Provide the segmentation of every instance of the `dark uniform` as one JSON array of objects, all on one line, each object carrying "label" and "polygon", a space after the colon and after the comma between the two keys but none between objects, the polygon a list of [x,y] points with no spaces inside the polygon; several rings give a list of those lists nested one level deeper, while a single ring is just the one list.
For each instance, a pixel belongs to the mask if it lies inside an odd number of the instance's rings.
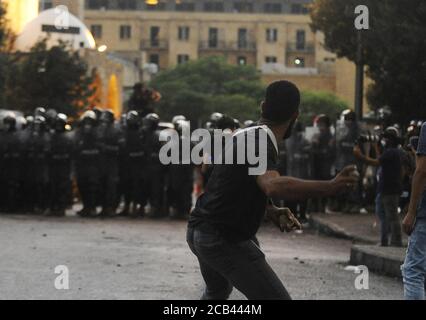
[{"label": "dark uniform", "polygon": [[121,215],[135,215],[144,216],[145,212],[145,204],[143,204],[142,194],[144,187],[144,173],[146,162],[146,158],[144,140],[144,136],[141,128],[140,117],[136,111],[132,111],[127,114],[124,146],[122,150],[122,177],[123,181],[125,201],[125,206]]},{"label": "dark uniform", "polygon": [[184,139],[191,139],[188,137],[184,137],[182,133],[184,126],[188,126],[188,122],[184,120],[178,120],[175,126],[180,135],[179,148],[180,146],[180,164],[171,164],[169,168],[168,181],[169,204],[176,210],[174,217],[177,218],[185,218],[190,212],[192,205],[192,197],[194,182],[194,168],[191,163],[190,154],[182,153],[183,145],[189,143]]},{"label": "dark uniform", "polygon": [[[293,135],[288,139],[285,142],[287,153],[287,170],[286,174],[289,176],[301,179],[308,179],[311,177],[310,154],[310,143],[305,139],[303,125],[298,121],[295,126]],[[285,206],[289,207],[297,216],[302,223],[306,222],[306,218],[307,200],[303,201],[286,201]]]},{"label": "dark uniform", "polygon": [[120,147],[123,142],[121,131],[120,131],[118,126],[116,126],[113,112],[109,110],[102,113],[99,128],[99,137],[102,148],[101,165],[101,204],[103,209],[101,214],[105,216],[111,216],[115,215],[118,195],[119,171],[119,161]]},{"label": "dark uniform", "polygon": [[77,182],[83,204],[83,210],[78,213],[82,216],[92,216],[96,215],[97,198],[99,191],[101,172],[100,164],[101,156],[101,146],[97,135],[96,126],[96,114],[92,111],[88,111],[81,117],[80,127],[76,133],[75,157]]},{"label": "dark uniform", "polygon": [[71,201],[72,193],[72,182],[71,178],[72,170],[73,150],[74,146],[73,133],[66,130],[67,118],[65,114],[58,114],[55,121],[52,125],[53,131],[51,138],[49,162],[50,172],[50,214],[57,216],[64,216],[66,208]]},{"label": "dark uniform", "polygon": [[166,168],[161,163],[159,159],[159,153],[162,146],[159,138],[160,132],[158,129],[160,118],[155,114],[150,114],[144,118],[145,126],[144,134],[145,136],[145,144],[146,166],[144,172],[144,179],[145,181],[142,193],[142,205],[144,206],[149,202],[151,206],[151,217],[157,217],[164,216],[164,212],[160,212],[163,208],[165,178]]},{"label": "dark uniform", "polygon": [[48,161],[50,149],[50,139],[49,132],[47,132],[46,119],[41,116],[36,116],[31,130],[24,143],[24,152],[26,171],[26,177],[25,181],[29,206],[30,210],[37,214],[45,213],[48,208],[49,192],[49,166]]},{"label": "dark uniform", "polygon": [[[343,125],[337,126],[336,149],[336,161],[335,163],[336,171],[339,172],[349,165],[358,164],[358,169],[360,169],[359,161],[356,160],[353,153],[354,148],[360,133],[354,112],[350,110],[345,110],[342,115]],[[358,190],[350,195],[346,196],[340,196],[337,200],[334,210],[339,211],[352,212],[354,213],[359,211],[359,202],[361,201],[360,188],[358,186]],[[360,183],[362,183],[362,179],[360,179]],[[359,170],[360,173],[363,170]]]},{"label": "dark uniform", "polygon": [[11,213],[16,212],[18,204],[18,194],[20,178],[20,168],[21,154],[19,136],[16,127],[16,117],[12,114],[5,117],[4,122],[5,131],[0,132],[0,184],[1,200],[0,205],[3,212]]}]

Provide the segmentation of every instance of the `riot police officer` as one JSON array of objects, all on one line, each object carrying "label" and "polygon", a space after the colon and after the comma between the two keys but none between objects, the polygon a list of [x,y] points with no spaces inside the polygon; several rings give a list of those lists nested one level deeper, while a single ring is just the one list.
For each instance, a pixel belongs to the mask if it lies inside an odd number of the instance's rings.
[{"label": "riot police officer", "polygon": [[46,119],[46,114],[47,112],[45,108],[43,107],[39,107],[34,110],[34,118],[38,116],[42,117]]},{"label": "riot police officer", "polygon": [[49,161],[50,175],[50,214],[56,216],[65,216],[65,211],[67,207],[71,202],[72,192],[72,185],[71,174],[74,142],[72,132],[68,131],[66,127],[68,122],[68,119],[66,115],[61,113],[56,116],[55,122],[50,125],[53,130],[51,137]]},{"label": "riot police officer", "polygon": [[[347,165],[360,164],[354,157],[353,151],[360,133],[355,112],[349,109],[342,112],[340,121],[336,129],[336,157],[335,168],[338,173]],[[345,197],[339,197],[333,208],[335,210],[355,213],[359,211],[360,193],[360,188],[354,193]]]},{"label": "riot police officer", "polygon": [[48,159],[50,148],[50,139],[46,124],[46,119],[42,116],[36,115],[31,129],[26,137],[24,150],[25,154],[26,177],[25,181],[27,194],[27,199],[30,211],[36,214],[48,213],[49,187],[48,189],[49,177],[49,170]]},{"label": "riot police officer", "polygon": [[184,140],[191,138],[183,135],[184,129],[189,130],[189,122],[185,120],[178,120],[175,124],[175,128],[179,135],[180,164],[171,164],[169,168],[168,183],[168,187],[169,203],[175,210],[173,217],[179,219],[184,218],[189,214],[192,204],[192,197],[194,182],[194,169],[191,163],[190,154],[186,154],[183,150],[183,145],[192,143]]},{"label": "riot police officer", "polygon": [[3,119],[4,131],[0,133],[0,188],[2,201],[0,202],[2,212],[13,213],[17,212],[18,200],[18,193],[19,185],[21,153],[19,137],[16,126],[16,117],[12,112]]},{"label": "riot police officer", "polygon": [[144,178],[145,182],[142,194],[143,199],[141,205],[145,206],[149,201],[151,208],[151,217],[156,218],[164,216],[164,212],[162,212],[163,207],[165,179],[165,168],[161,163],[159,157],[159,153],[162,145],[159,138],[160,133],[158,129],[159,127],[160,119],[158,115],[154,113],[150,113],[144,119],[144,125],[146,166],[144,172]]},{"label": "riot police officer", "polygon": [[117,199],[118,195],[119,169],[119,160],[120,148],[123,142],[122,134],[115,122],[115,117],[112,110],[105,110],[102,114],[99,123],[99,137],[102,150],[102,154],[100,167],[101,171],[101,187],[100,192],[102,209],[101,216],[114,216],[116,213]]},{"label": "riot police officer", "polygon": [[101,158],[101,147],[97,133],[96,127],[97,121],[96,114],[92,111],[87,111],[81,116],[79,128],[76,133],[75,156],[75,161],[77,181],[78,186],[83,204],[83,209],[78,214],[83,217],[88,216],[96,216],[97,198],[99,191],[100,180],[101,174],[101,170],[99,166]]},{"label": "riot police officer", "polygon": [[142,198],[142,193],[144,189],[145,179],[144,181],[145,174],[144,173],[146,162],[145,145],[143,132],[141,126],[141,122],[139,114],[135,111],[130,111],[127,115],[126,120],[126,124],[124,144],[122,151],[122,166],[124,170],[122,170],[125,203],[124,210],[119,214],[125,216],[129,215],[143,217],[145,214],[145,204]]},{"label": "riot police officer", "polygon": [[[327,116],[321,113],[315,120],[315,124],[318,129],[318,133],[315,134],[312,139],[312,178],[315,180],[330,180],[332,176],[332,168],[335,157],[335,141],[331,131],[331,119]],[[315,199],[313,202],[313,206],[311,209],[316,212],[325,212],[326,204],[326,199]]]},{"label": "riot police officer", "polygon": [[[305,135],[305,128],[301,122],[296,122],[294,127],[292,136],[287,140],[284,141],[286,153],[286,175],[306,180],[311,178],[311,168],[310,164],[311,158],[310,152],[311,150],[311,146]],[[306,223],[307,221],[306,215],[307,205],[307,200],[303,201],[286,201],[285,206],[289,207],[297,216],[301,223]],[[280,153],[282,149],[279,147]]]}]

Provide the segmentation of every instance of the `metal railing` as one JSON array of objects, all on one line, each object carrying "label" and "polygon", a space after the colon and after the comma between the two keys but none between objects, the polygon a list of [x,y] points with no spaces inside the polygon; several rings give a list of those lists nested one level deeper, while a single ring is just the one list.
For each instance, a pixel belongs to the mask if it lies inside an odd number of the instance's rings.
[{"label": "metal railing", "polygon": [[314,53],[315,51],[315,46],[314,42],[287,42],[287,52],[297,52],[310,53]]},{"label": "metal railing", "polygon": [[202,50],[208,50],[231,51],[256,51],[257,47],[255,42],[251,41],[232,41],[228,42],[220,40],[214,41],[210,40],[212,41],[200,41],[199,45],[199,49]]},{"label": "metal railing", "polygon": [[150,49],[154,49],[167,50],[168,48],[168,42],[167,40],[153,39],[150,39],[146,40],[142,40],[140,45],[140,49],[143,50]]}]

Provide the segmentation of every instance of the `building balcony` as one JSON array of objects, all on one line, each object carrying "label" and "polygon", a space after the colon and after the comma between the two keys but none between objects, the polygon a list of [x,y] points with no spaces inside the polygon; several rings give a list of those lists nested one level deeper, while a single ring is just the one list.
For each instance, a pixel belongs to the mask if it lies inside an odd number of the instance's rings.
[{"label": "building balcony", "polygon": [[287,49],[286,47],[287,52],[292,53],[314,53],[315,51],[315,47],[314,42],[300,42],[302,43],[294,42],[287,42]]},{"label": "building balcony", "polygon": [[140,49],[143,50],[155,49],[158,50],[167,50],[168,48],[168,40],[148,39],[150,40],[142,40],[140,45]]},{"label": "building balcony", "polygon": [[231,42],[221,41],[217,40],[219,41],[200,41],[199,46],[199,50],[204,51],[251,51],[255,52],[257,48],[256,43],[252,41],[235,41]]}]

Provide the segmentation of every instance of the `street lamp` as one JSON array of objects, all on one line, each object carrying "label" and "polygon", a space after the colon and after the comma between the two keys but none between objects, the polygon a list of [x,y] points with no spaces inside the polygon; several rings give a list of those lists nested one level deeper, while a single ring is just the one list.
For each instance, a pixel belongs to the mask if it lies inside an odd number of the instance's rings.
[{"label": "street lamp", "polygon": [[355,111],[358,120],[362,120],[363,116],[363,107],[364,85],[364,63],[363,58],[362,31],[358,29],[357,34],[357,44],[356,67],[355,91]]},{"label": "street lamp", "polygon": [[108,48],[106,45],[102,45],[98,47],[98,52],[102,53],[106,51]]}]

